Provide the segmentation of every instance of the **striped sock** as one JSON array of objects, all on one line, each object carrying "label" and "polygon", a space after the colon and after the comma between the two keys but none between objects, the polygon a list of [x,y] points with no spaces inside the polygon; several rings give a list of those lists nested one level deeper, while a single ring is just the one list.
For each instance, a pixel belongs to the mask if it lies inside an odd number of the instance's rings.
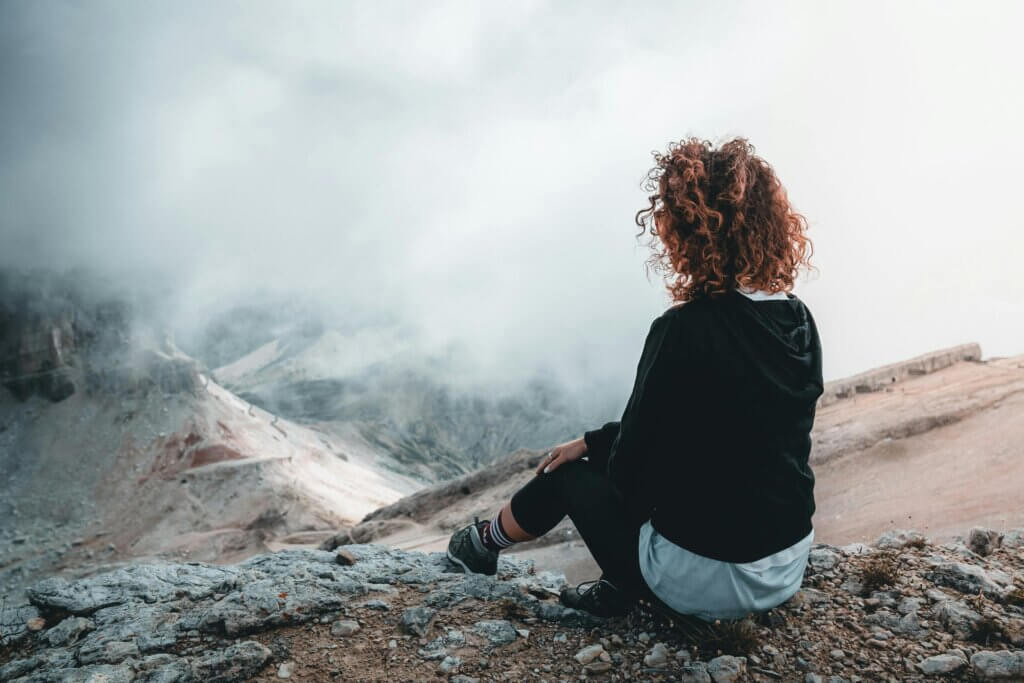
[{"label": "striped sock", "polygon": [[481,534],[481,539],[485,547],[494,550],[500,550],[508,547],[516,542],[508,537],[501,524],[501,512],[500,510],[491,521],[482,525]]}]

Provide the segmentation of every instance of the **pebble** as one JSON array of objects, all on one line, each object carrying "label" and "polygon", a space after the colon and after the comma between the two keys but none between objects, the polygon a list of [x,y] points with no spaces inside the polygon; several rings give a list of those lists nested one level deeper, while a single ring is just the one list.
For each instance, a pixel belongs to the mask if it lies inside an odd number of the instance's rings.
[{"label": "pebble", "polygon": [[929,657],[921,661],[918,665],[922,673],[926,675],[942,675],[955,672],[966,666],[968,663],[966,659],[960,656],[949,654],[942,654]]},{"label": "pebble", "polygon": [[573,658],[582,665],[586,665],[599,658],[601,654],[605,652],[603,646],[599,644],[593,644],[582,649],[575,654]]},{"label": "pebble", "polygon": [[351,636],[360,630],[360,626],[358,622],[353,620],[340,620],[333,623],[330,630],[331,635],[338,637]]},{"label": "pebble", "polygon": [[456,672],[462,663],[461,659],[456,656],[446,656],[441,662],[438,667],[438,671],[444,674],[450,674]]},{"label": "pebble", "polygon": [[424,636],[432,623],[437,611],[426,606],[406,608],[403,612],[400,621],[400,627],[406,633],[418,636]]},{"label": "pebble", "polygon": [[654,668],[661,668],[668,665],[669,651],[664,643],[658,642],[649,651],[644,658],[644,664],[649,667]]},{"label": "pebble", "polygon": [[288,679],[291,677],[295,667],[295,661],[287,661],[280,664],[277,673],[277,677],[283,679]]},{"label": "pebble", "polygon": [[607,661],[600,660],[589,663],[584,666],[584,672],[589,675],[592,675],[607,672],[613,668],[613,664]]},{"label": "pebble", "polygon": [[746,658],[727,655],[722,655],[711,660],[707,665],[707,671],[714,683],[731,683],[742,679],[746,673]]},{"label": "pebble", "polygon": [[515,627],[508,620],[482,620],[475,623],[473,627],[473,631],[485,637],[491,645],[501,645],[510,643],[516,640],[517,634]]}]

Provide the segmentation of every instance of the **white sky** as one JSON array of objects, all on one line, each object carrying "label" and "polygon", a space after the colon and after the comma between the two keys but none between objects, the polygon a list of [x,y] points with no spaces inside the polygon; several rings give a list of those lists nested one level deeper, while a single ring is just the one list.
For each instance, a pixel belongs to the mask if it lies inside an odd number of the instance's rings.
[{"label": "white sky", "polygon": [[776,169],[794,204],[809,220],[819,274],[796,288],[820,324],[827,380],[954,343],[980,341],[986,356],[1024,353],[1024,223],[1020,209],[1024,117],[1024,3],[1012,2],[513,2],[217,2],[3,2],[0,10],[0,264],[91,265],[117,273],[127,265],[174,275],[185,314],[264,289],[295,292],[343,310],[379,312],[422,329],[424,344],[464,343],[499,377],[546,367],[579,387],[602,378],[629,388],[649,322],[670,304],[656,273],[643,274],[647,251],[632,220],[645,201],[640,185],[654,150],[690,134],[718,141],[743,134]]}]

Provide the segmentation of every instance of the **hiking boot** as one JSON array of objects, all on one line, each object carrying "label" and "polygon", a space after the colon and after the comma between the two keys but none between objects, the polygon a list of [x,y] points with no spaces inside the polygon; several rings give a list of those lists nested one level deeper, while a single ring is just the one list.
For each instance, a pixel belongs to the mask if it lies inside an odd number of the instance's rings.
[{"label": "hiking boot", "polygon": [[466,526],[453,534],[448,545],[447,556],[452,562],[459,566],[467,573],[471,572],[489,575],[495,575],[497,570],[498,551],[485,547],[480,536],[480,527],[487,522],[480,522],[478,518],[474,518],[474,523]]},{"label": "hiking boot", "polygon": [[592,581],[584,582],[575,587],[568,587],[561,590],[560,601],[566,606],[583,611],[599,617],[611,617],[625,615],[633,605],[633,601],[621,590],[605,579],[600,579]]}]

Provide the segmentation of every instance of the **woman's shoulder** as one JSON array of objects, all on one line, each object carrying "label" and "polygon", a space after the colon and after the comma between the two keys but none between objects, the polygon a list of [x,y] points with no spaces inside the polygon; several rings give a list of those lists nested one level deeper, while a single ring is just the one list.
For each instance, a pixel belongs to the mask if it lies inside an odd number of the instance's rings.
[{"label": "woman's shoulder", "polygon": [[718,303],[707,297],[702,297],[689,301],[676,303],[664,310],[660,317],[665,318],[671,318],[682,320],[695,318],[705,314]]}]

